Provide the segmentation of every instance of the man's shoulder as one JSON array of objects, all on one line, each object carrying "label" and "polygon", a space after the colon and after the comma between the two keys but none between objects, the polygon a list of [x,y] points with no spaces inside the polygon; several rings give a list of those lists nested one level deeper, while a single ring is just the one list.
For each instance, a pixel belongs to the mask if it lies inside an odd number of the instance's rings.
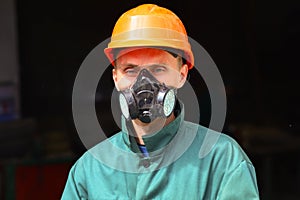
[{"label": "man's shoulder", "polygon": [[223,132],[218,130],[214,130],[213,128],[203,126],[203,125],[198,124],[191,122],[185,121],[185,126],[191,129],[197,129],[197,137],[199,137],[203,140],[213,140],[217,142],[218,144],[229,145],[239,146],[239,145],[234,138]]},{"label": "man's shoulder", "polygon": [[228,156],[233,155],[231,156],[235,155],[241,159],[249,160],[243,149],[240,145],[234,138],[227,134],[220,131],[214,130],[211,128],[206,127],[195,123],[189,122],[185,122],[184,126],[191,130],[197,130],[197,133],[194,142],[196,146],[200,147],[199,152],[199,157],[205,157],[208,155],[214,155],[216,156],[217,154],[222,155],[228,154]]},{"label": "man's shoulder", "polygon": [[81,155],[77,161],[77,163],[85,162],[92,162],[96,160],[98,159],[96,158],[95,157],[95,152],[103,151],[104,152],[108,152],[109,150],[108,146],[113,145],[118,145],[122,139],[122,133],[121,131],[99,142],[95,145],[89,149],[88,149]]}]

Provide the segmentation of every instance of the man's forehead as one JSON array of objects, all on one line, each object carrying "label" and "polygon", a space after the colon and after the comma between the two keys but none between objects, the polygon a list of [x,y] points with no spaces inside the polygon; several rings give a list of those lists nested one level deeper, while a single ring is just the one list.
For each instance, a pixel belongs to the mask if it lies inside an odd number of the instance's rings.
[{"label": "man's forehead", "polygon": [[175,61],[173,56],[166,51],[159,49],[155,48],[151,48],[147,47],[149,48],[134,48],[122,49],[117,56],[116,60],[118,60],[117,62],[121,63],[128,62],[135,64],[140,65],[146,64],[150,62],[155,63],[164,63],[173,62]]},{"label": "man's forehead", "polygon": [[118,50],[115,55],[116,55],[116,58],[120,58],[120,57],[125,55],[127,54],[131,55],[129,54],[141,53],[150,52],[148,53],[152,52],[165,54],[165,50],[160,48],[148,47],[131,47],[129,48],[123,48]]}]

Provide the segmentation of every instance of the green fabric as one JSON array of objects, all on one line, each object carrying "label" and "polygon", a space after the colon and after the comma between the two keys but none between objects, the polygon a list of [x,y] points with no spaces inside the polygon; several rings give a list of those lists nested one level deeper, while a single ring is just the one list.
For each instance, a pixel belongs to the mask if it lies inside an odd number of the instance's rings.
[{"label": "green fabric", "polygon": [[[225,134],[221,134],[211,151],[204,157],[199,156],[199,152],[205,137],[208,133],[208,129],[202,126],[188,122],[183,120],[183,111],[172,123],[171,123],[159,132],[152,135],[147,135],[144,139],[150,154],[149,158],[145,158],[138,151],[137,143],[128,135],[125,123],[121,132],[102,142],[88,151],[75,163],[70,171],[69,176],[62,197],[63,200],[88,199],[203,199],[213,200],[234,199],[259,199],[255,170],[251,162],[247,156],[237,143],[231,138]],[[210,134],[220,134],[211,130]]]}]

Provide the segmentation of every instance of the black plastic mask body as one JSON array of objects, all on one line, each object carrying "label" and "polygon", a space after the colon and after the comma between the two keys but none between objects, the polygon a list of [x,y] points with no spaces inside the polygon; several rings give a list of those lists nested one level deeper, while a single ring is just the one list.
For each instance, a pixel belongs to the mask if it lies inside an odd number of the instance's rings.
[{"label": "black plastic mask body", "polygon": [[176,101],[176,89],[174,88],[168,87],[164,84],[160,83],[148,70],[142,69],[139,74],[135,82],[131,88],[121,91],[120,92],[119,100],[122,113],[126,119],[138,119],[145,123],[149,123],[155,119],[159,117],[169,117],[173,111]]}]

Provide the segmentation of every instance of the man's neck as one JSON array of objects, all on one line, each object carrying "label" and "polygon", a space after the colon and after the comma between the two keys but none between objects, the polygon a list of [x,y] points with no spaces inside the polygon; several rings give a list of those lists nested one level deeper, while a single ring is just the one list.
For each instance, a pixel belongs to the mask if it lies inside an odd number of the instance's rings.
[{"label": "man's neck", "polygon": [[173,112],[167,119],[162,118],[158,118],[153,121],[154,122],[148,123],[144,123],[137,119],[138,120],[133,120],[133,126],[135,130],[137,137],[136,135],[136,140],[138,144],[140,144],[144,145],[144,140],[143,142],[142,136],[150,134],[157,132],[170,123],[175,119],[175,116]]}]

